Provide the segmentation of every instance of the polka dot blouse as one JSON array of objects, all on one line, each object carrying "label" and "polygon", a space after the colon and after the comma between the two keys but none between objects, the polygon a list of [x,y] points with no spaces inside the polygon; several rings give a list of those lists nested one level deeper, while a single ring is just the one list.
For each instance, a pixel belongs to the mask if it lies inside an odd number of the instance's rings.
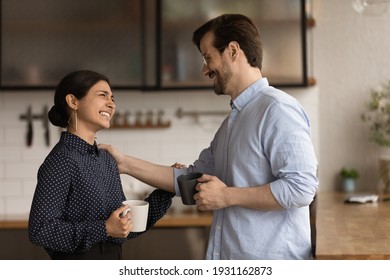
[{"label": "polka dot blouse", "polygon": [[[79,137],[67,132],[62,132],[60,140],[49,154],[39,169],[37,184],[32,203],[29,220],[29,237],[31,242],[39,246],[43,246],[50,255],[57,251],[61,252],[76,253],[85,252],[98,242],[109,242],[121,244],[127,239],[107,237],[105,226],[105,222],[113,211],[117,209],[125,199],[117,166],[115,161],[107,151],[98,149],[96,144],[90,145]],[[157,189],[145,200],[150,202],[147,229],[149,229],[164,215],[171,204],[174,194]],[[129,238],[134,238],[142,233],[130,233]]]}]

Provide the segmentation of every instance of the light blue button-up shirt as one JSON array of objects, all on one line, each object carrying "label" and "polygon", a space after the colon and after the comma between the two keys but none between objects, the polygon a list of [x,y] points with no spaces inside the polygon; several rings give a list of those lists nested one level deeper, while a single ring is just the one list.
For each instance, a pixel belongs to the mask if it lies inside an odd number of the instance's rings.
[{"label": "light blue button-up shirt", "polygon": [[317,169],[317,162],[311,140],[309,119],[301,106],[295,98],[269,85],[265,77],[254,83],[237,97],[232,103],[232,111],[224,121],[215,135],[209,147],[201,152],[199,159],[186,169],[174,169],[175,179],[175,191],[180,196],[176,178],[181,174],[188,172],[199,172],[216,176],[229,187],[252,187],[270,183],[271,191],[274,197],[284,209],[275,211],[262,211],[234,206],[214,211],[206,258],[211,259],[311,259],[311,240],[309,214],[309,206],[318,188]]}]

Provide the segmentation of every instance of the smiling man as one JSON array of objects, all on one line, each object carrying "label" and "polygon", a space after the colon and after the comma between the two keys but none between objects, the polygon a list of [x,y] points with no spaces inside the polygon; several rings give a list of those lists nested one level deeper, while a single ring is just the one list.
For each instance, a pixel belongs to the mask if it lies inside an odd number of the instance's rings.
[{"label": "smiling man", "polygon": [[174,190],[180,196],[176,178],[182,174],[192,172],[199,172],[204,174],[198,181],[198,193],[193,196],[200,211],[213,211],[213,221],[210,233],[206,259],[312,259],[309,213],[309,206],[313,199],[318,187],[317,170],[317,162],[311,140],[309,119],[301,105],[292,96],[271,86],[261,72],[262,62],[262,47],[258,30],[248,17],[238,14],[225,14],[207,22],[194,32],[193,41],[200,51],[204,62],[202,73],[212,80],[215,93],[219,95],[228,95],[231,99],[231,113],[223,122],[208,147],[201,152],[198,159],[187,168],[177,168],[158,165],[129,156],[125,156],[110,146],[103,146],[111,152],[118,163],[119,171],[135,177],[149,184],[168,190]]}]

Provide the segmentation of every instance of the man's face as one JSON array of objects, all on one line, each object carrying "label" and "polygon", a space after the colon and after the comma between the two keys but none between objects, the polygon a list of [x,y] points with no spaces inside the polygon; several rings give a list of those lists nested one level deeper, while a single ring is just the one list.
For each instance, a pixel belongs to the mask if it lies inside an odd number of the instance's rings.
[{"label": "man's face", "polygon": [[232,72],[230,66],[224,56],[225,52],[225,47],[222,53],[218,49],[214,47],[214,35],[212,32],[208,32],[201,40],[200,44],[200,48],[204,63],[202,70],[203,75],[207,76],[213,80],[213,86],[214,90],[217,95],[222,95],[226,94],[226,90],[230,79],[232,76]]}]

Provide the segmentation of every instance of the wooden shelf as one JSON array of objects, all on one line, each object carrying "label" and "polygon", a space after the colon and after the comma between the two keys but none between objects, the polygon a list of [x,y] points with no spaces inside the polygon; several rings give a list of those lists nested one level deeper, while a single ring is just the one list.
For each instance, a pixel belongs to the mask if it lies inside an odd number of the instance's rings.
[{"label": "wooden shelf", "polygon": [[169,121],[168,123],[153,125],[120,125],[114,125],[110,127],[110,130],[124,130],[143,129],[165,129],[171,127],[171,123]]}]

